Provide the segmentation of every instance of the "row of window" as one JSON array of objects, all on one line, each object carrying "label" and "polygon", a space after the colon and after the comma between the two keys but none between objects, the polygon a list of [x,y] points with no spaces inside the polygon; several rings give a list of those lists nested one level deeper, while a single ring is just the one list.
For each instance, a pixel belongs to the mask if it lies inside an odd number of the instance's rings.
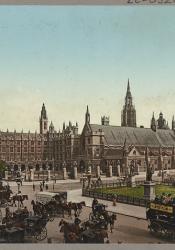
[{"label": "row of window", "polygon": [[[16,150],[16,152],[31,152],[35,152],[35,149],[36,148],[32,147],[29,149],[26,147],[23,148],[22,151],[21,151],[21,147],[17,147]],[[8,152],[8,148],[10,153],[11,153],[15,152],[14,147],[6,148],[7,147],[2,147],[1,149],[0,147],[0,152],[4,153]],[[36,151],[41,152],[41,148],[37,148],[37,150]]]},{"label": "row of window", "polygon": [[[33,145],[37,144],[38,146],[42,145],[42,142],[40,141],[34,142],[36,141],[20,141],[22,140],[15,141],[13,140],[3,141],[1,139],[0,144],[4,145],[5,143],[5,145],[8,144],[25,145],[29,145],[29,144]],[[47,145],[49,143],[46,141],[44,141],[44,145]]]}]

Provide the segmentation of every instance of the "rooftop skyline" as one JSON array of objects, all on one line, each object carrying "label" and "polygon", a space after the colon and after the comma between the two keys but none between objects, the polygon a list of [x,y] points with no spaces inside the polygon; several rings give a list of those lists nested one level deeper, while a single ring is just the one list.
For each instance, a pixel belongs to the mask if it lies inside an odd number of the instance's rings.
[{"label": "rooftop skyline", "polygon": [[52,6],[0,6],[0,13],[0,97],[0,129],[6,131],[7,127],[10,131],[17,130],[32,131],[39,130],[39,119],[42,103],[45,103],[49,120],[52,120],[56,130],[61,129],[64,121],[68,123],[70,119],[74,124],[77,120],[81,131],[84,124],[84,115],[88,104],[92,123],[100,123],[102,115],[110,116],[110,125],[121,125],[121,113],[124,103],[128,78],[130,79],[130,85],[137,116],[137,126],[143,125],[150,128],[150,120],[154,110],[156,119],[161,111],[171,127],[171,119],[175,112],[175,100],[174,77],[175,9],[170,6],[163,7],[157,6],[133,6]]}]

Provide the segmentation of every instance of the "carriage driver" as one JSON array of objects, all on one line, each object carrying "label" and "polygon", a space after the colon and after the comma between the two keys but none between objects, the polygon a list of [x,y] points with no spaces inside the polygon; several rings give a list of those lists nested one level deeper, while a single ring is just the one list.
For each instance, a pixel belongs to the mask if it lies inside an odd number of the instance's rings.
[{"label": "carriage driver", "polygon": [[98,200],[95,198],[94,197],[92,204],[92,211],[94,212],[95,211],[95,207],[98,203]]}]

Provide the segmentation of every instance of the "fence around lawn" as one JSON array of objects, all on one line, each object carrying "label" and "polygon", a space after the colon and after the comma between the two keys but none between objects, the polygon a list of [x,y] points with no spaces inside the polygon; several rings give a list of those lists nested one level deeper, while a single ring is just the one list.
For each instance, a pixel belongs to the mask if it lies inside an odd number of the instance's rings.
[{"label": "fence around lawn", "polygon": [[[121,195],[116,195],[115,197],[117,202],[133,205],[138,206],[146,207],[148,204],[150,202],[143,198],[133,197]],[[110,194],[101,192],[97,192],[94,190],[83,189],[82,192],[82,196],[95,198],[105,200],[112,201],[114,197],[114,194]]]},{"label": "fence around lawn", "polygon": [[[105,200],[112,201],[114,197],[114,194],[110,193],[103,193],[105,192],[101,191],[102,192],[96,191],[96,188],[107,188],[112,187],[110,188],[121,187],[127,187],[127,182],[125,181],[117,181],[119,182],[106,183],[102,183],[99,185],[90,189],[82,189],[82,196],[90,197]],[[127,196],[123,195],[115,195],[116,201],[122,203],[138,206],[147,207],[149,203],[149,201],[143,198]],[[175,186],[175,182],[173,181],[167,180],[162,181],[154,181],[157,185],[161,185],[161,184],[169,186]],[[140,186],[144,184],[144,180],[140,181],[136,181],[136,186]]]}]

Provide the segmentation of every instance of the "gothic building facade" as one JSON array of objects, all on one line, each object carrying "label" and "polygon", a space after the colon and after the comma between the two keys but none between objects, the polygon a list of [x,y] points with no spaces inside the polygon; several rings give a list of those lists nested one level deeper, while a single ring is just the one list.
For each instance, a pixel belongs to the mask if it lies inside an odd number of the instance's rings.
[{"label": "gothic building facade", "polygon": [[80,152],[81,164],[86,166],[91,165],[94,170],[97,165],[100,165],[102,171],[108,171],[108,166],[111,165],[116,175],[119,171],[124,174],[129,171],[130,168],[134,166],[135,172],[144,172],[146,167],[145,162],[145,151],[148,147],[150,162],[150,164],[154,170],[167,169],[175,169],[175,122],[173,117],[171,130],[169,129],[168,124],[164,118],[162,113],[159,114],[159,118],[156,120],[153,112],[153,116],[151,120],[151,128],[137,127],[136,124],[136,111],[134,106],[130,88],[130,84],[128,79],[127,90],[121,118],[121,126],[113,126],[109,125],[109,117],[102,117],[101,124],[92,124],[90,121],[90,113],[88,107],[85,116],[85,124],[80,139]]},{"label": "gothic building facade", "polygon": [[41,170],[50,169],[59,170],[62,166],[65,160],[68,168],[70,168],[75,160],[75,154],[77,158],[79,146],[78,123],[74,126],[69,121],[69,125],[66,127],[64,122],[62,131],[57,132],[54,127],[52,121],[48,127],[48,118],[46,110],[45,105],[43,104],[39,121],[39,133],[30,133],[32,132],[24,133],[22,130],[20,133],[15,131],[10,133],[8,130],[5,132],[0,131],[0,159],[7,163],[10,170],[19,170],[19,169],[23,171],[27,169],[33,168],[36,170]]},{"label": "gothic building facade", "polygon": [[0,131],[0,159],[6,162],[10,169],[18,169],[19,167],[23,170],[30,168],[38,169],[50,169],[59,170],[65,166],[69,172],[76,165],[79,172],[84,171],[91,165],[93,171],[99,165],[102,172],[107,172],[109,164],[112,166],[114,174],[118,174],[120,169],[121,174],[126,174],[133,165],[136,173],[145,171],[145,151],[148,147],[150,162],[151,166],[156,170],[161,169],[175,169],[175,121],[173,116],[172,123],[172,128],[170,129],[161,112],[157,121],[153,114],[150,128],[137,127],[136,116],[136,110],[133,104],[133,99],[131,93],[129,80],[128,79],[127,91],[121,117],[121,126],[114,126],[110,125],[110,120],[108,116],[101,116],[101,124],[92,124],[90,112],[88,105],[86,110],[84,127],[80,135],[78,131],[78,122],[74,126],[70,121],[68,125],[64,123],[61,131],[56,131],[52,122],[49,124],[46,108],[43,103],[39,120],[39,133],[35,132],[36,133],[12,132],[7,131],[5,132]]}]

